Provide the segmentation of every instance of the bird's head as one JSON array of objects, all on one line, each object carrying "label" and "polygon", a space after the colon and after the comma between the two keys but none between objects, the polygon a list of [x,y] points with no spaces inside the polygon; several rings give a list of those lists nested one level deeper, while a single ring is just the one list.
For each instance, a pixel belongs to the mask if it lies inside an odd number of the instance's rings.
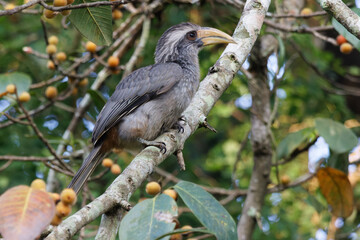
[{"label": "bird's head", "polygon": [[203,27],[188,22],[186,23],[182,23],[171,27],[163,33],[157,44],[155,54],[155,63],[180,61],[184,58],[191,58],[197,56],[199,50],[204,46],[213,44],[226,43],[236,43],[232,37],[225,33],[215,28]]}]

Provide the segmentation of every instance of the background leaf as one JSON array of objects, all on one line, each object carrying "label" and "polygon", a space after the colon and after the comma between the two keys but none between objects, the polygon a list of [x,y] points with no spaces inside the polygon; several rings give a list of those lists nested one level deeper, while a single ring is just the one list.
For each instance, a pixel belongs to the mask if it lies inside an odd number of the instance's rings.
[{"label": "background leaf", "polygon": [[[347,40],[349,42],[356,48],[360,50],[360,40],[355,36],[351,33],[341,24],[334,18],[332,18],[332,24],[338,33],[344,36]],[[360,16],[360,9],[358,8],[352,8],[352,12],[353,11],[358,15]]]},{"label": "background leaf", "polygon": [[343,153],[351,150],[357,145],[358,141],[356,136],[351,130],[347,128],[343,125],[330,119],[321,118],[317,118],[315,121],[315,126],[319,133],[325,140],[329,145],[332,150],[338,153]]},{"label": "background leaf", "polygon": [[[177,210],[178,212],[177,206],[175,202],[172,198],[167,195],[162,194],[150,199],[145,200],[135,205],[128,214],[127,213],[121,222],[119,233],[119,239],[131,239],[150,240],[155,239],[160,236],[173,230],[175,226],[172,218],[178,215]],[[171,238],[169,237],[164,237],[164,240]]]},{"label": "background leaf", "polygon": [[[73,9],[71,14],[69,16],[70,21],[71,21],[81,34],[85,36],[89,40],[93,42],[98,45],[109,45],[112,41],[112,17],[111,6],[99,6],[97,7],[83,8],[77,9]],[[84,3],[96,2],[98,0],[75,0],[74,5]]]},{"label": "background leaf", "polygon": [[5,239],[18,240],[31,240],[35,239],[50,222],[55,214],[55,205],[53,200],[47,192],[39,190],[33,189],[27,186],[17,186],[6,191],[0,198],[0,232]]},{"label": "background leaf", "polygon": [[284,157],[288,156],[296,149],[301,145],[311,138],[313,132],[313,128],[307,128],[296,132],[290,133],[280,142],[276,150],[277,154],[277,158],[280,159]]},{"label": "background leaf", "polygon": [[6,90],[6,86],[9,84],[15,84],[17,88],[17,91],[19,94],[25,91],[28,91],[31,83],[31,78],[26,74],[19,72],[12,72],[14,73],[10,73],[0,74],[0,92],[5,92]]},{"label": "background leaf", "polygon": [[353,193],[351,185],[346,174],[343,172],[334,168],[326,167],[327,168],[322,168],[317,172],[317,176],[319,181],[321,191],[331,208],[332,214],[338,217],[343,217],[345,218],[351,215],[354,206],[353,199]]},{"label": "background leaf", "polygon": [[191,209],[195,216],[199,219],[202,224],[216,235],[217,239],[225,240],[229,239],[230,240],[237,239],[236,225],[233,219],[223,206],[210,194],[203,189],[197,185],[193,183],[184,181],[180,181],[179,183],[174,186],[174,188],[187,206]]},{"label": "background leaf", "polygon": [[105,98],[103,96],[100,91],[96,90],[89,89],[87,92],[89,93],[91,98],[98,109],[101,110],[105,104],[106,102]]}]

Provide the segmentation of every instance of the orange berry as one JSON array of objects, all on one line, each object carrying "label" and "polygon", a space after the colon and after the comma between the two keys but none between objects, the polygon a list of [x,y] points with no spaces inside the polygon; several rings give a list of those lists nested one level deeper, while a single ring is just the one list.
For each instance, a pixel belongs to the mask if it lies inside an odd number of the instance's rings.
[{"label": "orange berry", "polygon": [[44,12],[43,13],[46,18],[50,19],[54,18],[56,14],[55,13],[54,11],[48,9],[44,9]]},{"label": "orange berry", "polygon": [[54,226],[58,226],[62,221],[62,218],[58,216],[55,214],[50,224]]},{"label": "orange berry", "polygon": [[47,63],[47,68],[51,70],[54,70],[55,69],[55,65],[53,61],[49,60]]},{"label": "orange berry", "polygon": [[49,193],[52,198],[53,199],[55,203],[59,201],[60,201],[60,194],[56,193]]},{"label": "orange berry", "polygon": [[346,42],[346,43],[341,44],[340,48],[340,52],[344,53],[345,54],[350,54],[352,52],[353,48],[353,46],[349,43]]},{"label": "orange berry", "polygon": [[56,59],[60,62],[61,62],[65,61],[67,57],[65,53],[64,52],[60,52],[56,54]]},{"label": "orange berry", "polygon": [[46,88],[45,92],[45,96],[49,99],[53,99],[57,97],[58,93],[58,92],[57,88],[53,86],[50,86]]},{"label": "orange berry", "polygon": [[57,216],[63,218],[61,217],[65,217],[68,216],[71,212],[71,206],[69,205],[64,204],[61,200],[56,206],[56,214]]},{"label": "orange berry", "polygon": [[53,6],[57,7],[66,6],[67,4],[67,0],[54,0],[53,2]]},{"label": "orange berry", "polygon": [[146,188],[146,192],[151,195],[155,195],[159,193],[161,191],[161,187],[159,183],[154,181],[147,183]]},{"label": "orange berry", "polygon": [[114,164],[112,159],[108,158],[104,158],[106,159],[103,159],[102,164],[102,166],[109,168]]},{"label": "orange berry", "polygon": [[114,9],[112,13],[112,18],[115,20],[121,19],[123,17],[123,13],[119,10],[118,9]]},{"label": "orange berry", "polygon": [[78,93],[78,88],[74,87],[72,90],[72,91],[71,95],[74,96],[76,96]]},{"label": "orange berry", "polygon": [[6,91],[11,94],[14,94],[16,91],[16,86],[13,84],[8,84],[6,87]]},{"label": "orange berry", "polygon": [[309,15],[313,13],[313,11],[309,8],[303,8],[300,13],[302,15]]},{"label": "orange berry", "polygon": [[163,194],[165,194],[171,197],[176,201],[178,196],[177,192],[175,190],[171,189],[167,189],[163,191]]},{"label": "orange berry", "polygon": [[179,233],[175,233],[177,234],[172,234],[170,238],[170,240],[182,240],[183,238],[181,234]]},{"label": "orange berry", "polygon": [[48,54],[52,54],[56,53],[57,49],[58,48],[54,45],[51,44],[46,47],[46,51]]},{"label": "orange berry", "polygon": [[[192,229],[192,226],[188,225],[184,225],[184,226],[180,228],[183,230],[187,230]],[[193,235],[191,231],[188,231],[181,233],[186,236],[191,237]]]},{"label": "orange berry", "polygon": [[85,78],[81,80],[78,84],[80,87],[84,87],[84,86],[88,85],[88,78]]},{"label": "orange berry", "polygon": [[118,66],[119,64],[119,58],[115,56],[110,56],[108,59],[107,64],[108,62],[108,66],[114,68]]},{"label": "orange berry", "polygon": [[49,44],[53,45],[57,45],[59,40],[58,41],[58,37],[53,35],[49,37],[48,42]]},{"label": "orange berry", "polygon": [[73,0],[67,0],[67,3],[68,5],[73,3],[75,1]]},{"label": "orange berry", "polygon": [[115,175],[119,175],[121,172],[121,167],[117,164],[113,164],[111,167],[111,172]]},{"label": "orange berry", "polygon": [[16,6],[16,5],[12,3],[9,3],[5,5],[4,9],[6,10],[10,10],[15,8]]},{"label": "orange berry", "polygon": [[347,42],[346,38],[342,35],[338,35],[336,39],[338,45],[342,45],[342,44]]},{"label": "orange berry", "polygon": [[71,12],[70,8],[69,10],[65,10],[61,11],[61,15],[66,16],[70,15]]},{"label": "orange berry", "polygon": [[72,205],[76,202],[77,198],[76,194],[74,190],[70,188],[68,188],[64,189],[61,193],[60,198],[61,198],[61,202],[62,202],[66,205]]},{"label": "orange berry", "polygon": [[85,46],[87,51],[91,52],[92,53],[96,52],[96,48],[97,48],[96,44],[90,41],[89,40],[86,44],[86,46]]},{"label": "orange berry", "polygon": [[40,179],[37,179],[33,180],[30,186],[30,187],[34,189],[43,190],[45,191],[46,187],[46,182],[45,184],[44,180]]},{"label": "orange berry", "polygon": [[280,180],[283,185],[287,186],[291,181],[290,177],[287,175],[283,175]]},{"label": "orange berry", "polygon": [[19,96],[19,101],[22,102],[27,102],[29,101],[31,97],[29,93],[25,91],[26,92],[22,92]]}]

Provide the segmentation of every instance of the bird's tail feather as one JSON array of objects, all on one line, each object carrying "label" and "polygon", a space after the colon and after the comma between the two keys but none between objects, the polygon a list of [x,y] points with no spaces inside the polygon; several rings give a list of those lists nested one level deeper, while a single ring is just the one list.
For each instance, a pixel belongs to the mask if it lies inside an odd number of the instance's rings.
[{"label": "bird's tail feather", "polygon": [[81,190],[84,184],[92,173],[93,173],[97,166],[105,155],[105,153],[100,152],[101,146],[102,145],[98,146],[93,149],[85,160],[80,168],[75,175],[71,182],[68,186],[68,188],[71,188],[77,193]]}]

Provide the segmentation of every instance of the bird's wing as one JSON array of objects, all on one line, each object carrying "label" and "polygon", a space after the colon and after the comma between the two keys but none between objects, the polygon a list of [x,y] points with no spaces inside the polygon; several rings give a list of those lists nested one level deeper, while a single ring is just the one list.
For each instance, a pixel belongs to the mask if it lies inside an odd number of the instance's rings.
[{"label": "bird's wing", "polygon": [[112,127],[119,122],[122,118],[130,113],[143,104],[170,90],[177,82],[179,82],[183,74],[182,68],[177,63],[159,63],[161,64],[156,64],[139,69],[133,72],[118,84],[115,91],[101,111],[96,122],[93,133],[92,140],[95,145],[100,138]]}]

